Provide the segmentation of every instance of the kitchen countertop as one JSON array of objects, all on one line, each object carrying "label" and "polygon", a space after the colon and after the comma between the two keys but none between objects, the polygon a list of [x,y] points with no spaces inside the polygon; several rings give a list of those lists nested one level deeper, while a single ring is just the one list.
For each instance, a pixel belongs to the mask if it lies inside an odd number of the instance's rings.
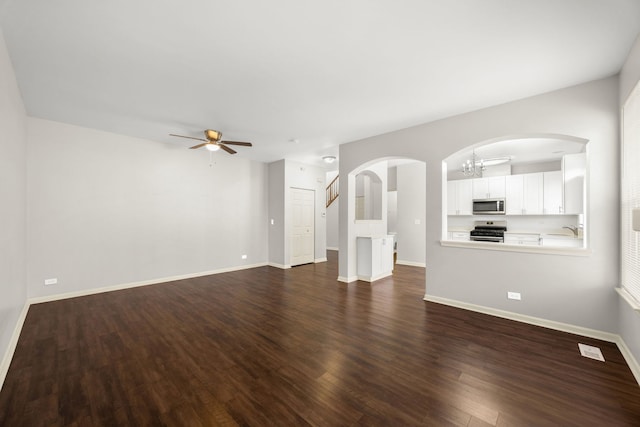
[{"label": "kitchen countertop", "polygon": [[558,238],[562,238],[577,239],[581,240],[584,238],[581,234],[577,236],[573,235],[574,234],[570,232],[556,231],[543,231],[521,230],[509,230],[504,233],[507,234],[526,234],[539,235],[544,237],[553,238],[553,237]]}]

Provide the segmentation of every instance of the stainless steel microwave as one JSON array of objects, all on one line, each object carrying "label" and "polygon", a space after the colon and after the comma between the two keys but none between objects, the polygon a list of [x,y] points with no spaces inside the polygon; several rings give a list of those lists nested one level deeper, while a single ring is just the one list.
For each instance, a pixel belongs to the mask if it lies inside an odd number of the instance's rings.
[{"label": "stainless steel microwave", "polygon": [[473,215],[505,215],[505,199],[473,199]]}]

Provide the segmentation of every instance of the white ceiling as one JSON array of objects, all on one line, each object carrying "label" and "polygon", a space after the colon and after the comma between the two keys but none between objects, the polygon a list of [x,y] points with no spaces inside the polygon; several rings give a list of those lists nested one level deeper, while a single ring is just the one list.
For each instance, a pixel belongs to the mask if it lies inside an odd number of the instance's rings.
[{"label": "white ceiling", "polygon": [[219,129],[229,139],[253,141],[254,148],[238,148],[239,156],[267,162],[285,158],[314,163],[327,154],[338,155],[338,144],[616,74],[640,30],[640,1],[634,0],[401,0],[271,0],[185,0],[179,1],[133,0],[88,1],[84,0],[0,0],[0,21],[29,115],[189,147],[189,140],[168,137],[169,132],[199,137],[205,128]]}]

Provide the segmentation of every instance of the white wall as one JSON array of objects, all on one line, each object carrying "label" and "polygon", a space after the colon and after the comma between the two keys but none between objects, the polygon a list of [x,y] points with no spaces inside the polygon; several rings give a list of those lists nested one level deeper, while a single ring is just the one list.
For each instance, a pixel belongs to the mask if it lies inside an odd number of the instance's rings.
[{"label": "white wall", "polygon": [[9,363],[8,354],[11,338],[26,300],[27,292],[25,273],[26,269],[25,253],[26,237],[25,219],[26,215],[26,114],[2,33],[0,28],[0,222],[2,226],[0,233],[0,362],[0,388],[4,380]]},{"label": "white wall", "polygon": [[[640,361],[640,313],[634,310],[620,297],[618,301],[619,307],[619,313],[620,333],[625,342],[637,361]],[[640,36],[636,41],[622,70],[620,76],[620,108],[626,100],[633,89],[640,81]]]},{"label": "white wall", "polygon": [[[619,167],[618,78],[612,77],[581,85],[346,144],[340,145],[340,175],[345,176],[362,164],[388,157],[405,157],[424,161],[426,165],[426,198],[429,202],[426,217],[426,263],[427,269],[426,296],[439,297],[610,332],[618,331],[618,299],[614,289],[619,281],[619,208]],[[446,247],[440,245],[442,222],[442,159],[472,144],[503,137],[527,136],[533,134],[551,134],[570,135],[589,140],[590,199],[589,206],[591,256],[569,256],[491,251],[477,249]],[[350,207],[343,202],[340,213],[340,277],[349,278],[355,274],[355,263],[351,260],[355,237],[344,229],[350,225]],[[523,299],[517,302],[506,299],[506,291],[520,291]],[[348,198],[352,188],[348,185],[341,185],[341,197]]]},{"label": "white wall", "polygon": [[[95,288],[267,263],[267,166],[221,152],[211,155],[205,150],[195,150],[29,117],[28,122],[28,273],[29,296],[37,297],[70,292],[80,292]],[[58,278],[58,285],[44,287],[42,282],[47,278]]]},{"label": "white wall", "polygon": [[425,233],[426,203],[425,194],[426,168],[424,162],[416,162],[397,166],[397,238],[397,263],[410,265],[425,266]]}]

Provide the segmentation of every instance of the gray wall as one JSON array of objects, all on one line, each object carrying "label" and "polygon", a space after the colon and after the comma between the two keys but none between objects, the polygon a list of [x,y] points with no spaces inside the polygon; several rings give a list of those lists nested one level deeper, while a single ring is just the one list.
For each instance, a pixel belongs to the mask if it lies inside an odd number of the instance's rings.
[{"label": "gray wall", "polygon": [[[0,30],[0,222],[2,226],[0,233],[0,360],[4,358],[21,311],[26,301],[27,291],[25,275],[26,266],[25,259],[26,227],[25,223],[26,211],[26,114],[18,88],[1,29]],[[0,387],[3,380],[2,371],[8,367],[3,364],[0,370]]]},{"label": "gray wall", "polygon": [[397,166],[397,253],[397,262],[412,265],[425,265],[425,230],[426,205],[425,192],[426,168],[424,162],[417,162]]},{"label": "gray wall", "polygon": [[[619,280],[619,209],[610,207],[619,205],[619,149],[618,78],[612,77],[529,98],[346,144],[340,145],[340,175],[345,176],[363,164],[387,157],[406,157],[424,161],[426,165],[426,199],[428,203],[426,217],[426,295],[435,296],[609,332],[618,331],[618,298],[614,289]],[[552,134],[571,135],[589,140],[590,194],[588,210],[591,256],[569,256],[493,251],[464,248],[444,247],[440,245],[443,218],[442,193],[443,178],[442,161],[453,153],[471,145],[496,138],[525,136],[534,134]],[[355,262],[352,249],[355,245],[355,233],[350,229],[348,204],[342,203],[340,213],[340,278],[351,278],[355,273]],[[523,301],[513,301],[506,298],[506,291],[521,291]],[[348,199],[350,188],[343,180],[340,191],[343,202]]]},{"label": "gray wall", "polygon": [[313,190],[315,195],[315,206],[314,257],[316,261],[326,261],[327,221],[325,203],[326,169],[288,160],[282,160],[268,164],[269,184],[269,220],[274,219],[274,225],[270,225],[269,240],[269,261],[272,265],[282,268],[290,268],[290,244],[291,218],[289,206],[290,202],[290,189],[295,188]]},{"label": "gray wall", "polygon": [[[195,150],[29,117],[28,122],[28,266],[29,296],[35,297],[200,273],[267,262],[267,165],[220,152],[211,155],[205,150]],[[58,285],[44,287],[42,282],[47,278],[58,278]]]},{"label": "gray wall", "polygon": [[[634,310],[621,298],[618,299],[619,309],[620,334],[631,351],[637,361],[640,361],[640,313]],[[620,108],[626,100],[632,90],[640,80],[640,36],[636,42],[620,74]]]},{"label": "gray wall", "polygon": [[281,268],[288,264],[285,260],[285,161],[282,160],[268,164],[269,185],[269,200],[268,204],[269,214],[269,232],[268,236],[269,240],[268,244],[269,250],[268,254],[270,263]]},{"label": "gray wall", "polygon": [[315,195],[315,213],[314,217],[315,221],[314,240],[314,257],[316,261],[321,261],[326,260],[326,196],[325,189],[326,169],[288,160],[285,160],[285,253],[286,265],[290,265],[290,240],[289,238],[291,229],[290,200],[290,189],[295,188],[313,190]]}]

